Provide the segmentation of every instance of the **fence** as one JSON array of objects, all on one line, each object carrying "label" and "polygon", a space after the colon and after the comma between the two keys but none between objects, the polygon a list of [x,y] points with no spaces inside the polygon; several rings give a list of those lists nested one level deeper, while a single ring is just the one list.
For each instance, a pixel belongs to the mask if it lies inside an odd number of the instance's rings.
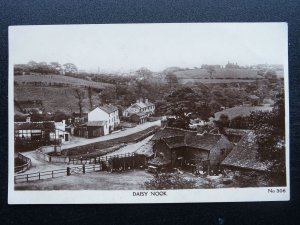
[{"label": "fence", "polygon": [[15,166],[14,169],[15,173],[20,173],[24,172],[30,168],[31,166],[31,159],[27,157],[20,153],[19,152],[17,156],[19,160],[20,159],[24,164],[19,166]]},{"label": "fence", "polygon": [[45,160],[43,161],[51,162],[68,163],[69,161],[69,157],[63,156],[52,156],[48,154],[56,151],[55,148],[60,146],[51,145],[53,146],[47,146],[41,147],[36,150],[36,152],[39,158]]},{"label": "fence", "polygon": [[27,182],[41,180],[45,179],[49,179],[66,176],[69,176],[73,174],[83,174],[87,173],[101,171],[103,167],[99,164],[95,164],[93,165],[85,165],[74,167],[68,167],[64,169],[55,170],[49,171],[45,171],[27,174],[17,175],[15,175],[14,180],[15,183]]},{"label": "fence", "polygon": [[70,158],[69,164],[94,164],[104,162],[108,162],[115,158],[122,159],[129,158],[133,158],[135,157],[135,153],[124,153],[126,154],[122,154],[107,156],[101,156],[85,159]]}]

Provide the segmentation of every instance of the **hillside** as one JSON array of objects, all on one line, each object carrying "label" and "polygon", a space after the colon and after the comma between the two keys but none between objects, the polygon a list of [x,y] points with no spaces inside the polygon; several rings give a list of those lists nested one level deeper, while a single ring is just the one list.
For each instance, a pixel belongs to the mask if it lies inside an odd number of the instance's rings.
[{"label": "hillside", "polygon": [[91,87],[95,89],[104,89],[104,88],[112,86],[112,85],[107,83],[103,83],[85,80],[67,76],[55,75],[26,75],[22,76],[15,76],[14,79],[15,82],[20,85],[26,85],[47,86],[61,86],[82,87]]},{"label": "hillside", "polygon": [[[14,98],[16,101],[39,100],[43,101],[43,106],[46,112],[50,112],[52,113],[57,111],[61,111],[69,114],[73,112],[79,112],[78,101],[74,95],[76,87],[52,87],[54,86],[48,87],[41,87],[25,85],[15,86],[14,91]],[[89,101],[87,91],[87,89],[81,89],[85,93],[84,95],[83,106],[85,112],[89,109]],[[96,104],[100,102],[97,98],[97,93],[93,93],[93,103]]]}]

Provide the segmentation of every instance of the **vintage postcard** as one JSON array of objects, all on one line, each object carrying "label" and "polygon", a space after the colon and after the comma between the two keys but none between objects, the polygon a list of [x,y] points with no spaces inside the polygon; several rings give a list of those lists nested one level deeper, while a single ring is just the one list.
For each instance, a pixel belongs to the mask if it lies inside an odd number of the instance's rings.
[{"label": "vintage postcard", "polygon": [[289,160],[288,52],[288,27],[286,23],[185,23],[179,24],[126,24],[15,26],[9,27],[9,184],[8,200],[10,204],[157,203],[209,202],[271,201],[286,201],[290,199]]}]

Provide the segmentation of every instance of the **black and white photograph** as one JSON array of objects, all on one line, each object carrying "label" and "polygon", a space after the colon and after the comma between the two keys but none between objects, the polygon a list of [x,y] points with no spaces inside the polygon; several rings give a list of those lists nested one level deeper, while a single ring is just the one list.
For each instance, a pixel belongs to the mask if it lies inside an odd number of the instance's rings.
[{"label": "black and white photograph", "polygon": [[289,201],[289,133],[288,84],[288,32],[286,23],[179,23],[161,24],[140,24],[56,25],[9,26],[9,202],[13,204],[94,203],[149,203],[204,202],[280,201]]}]

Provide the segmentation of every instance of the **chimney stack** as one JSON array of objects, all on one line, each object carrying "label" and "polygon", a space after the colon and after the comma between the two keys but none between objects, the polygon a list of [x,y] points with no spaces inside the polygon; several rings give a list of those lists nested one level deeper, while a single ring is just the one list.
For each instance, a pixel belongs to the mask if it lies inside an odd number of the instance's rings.
[{"label": "chimney stack", "polygon": [[31,122],[31,117],[26,117],[26,122]]},{"label": "chimney stack", "polygon": [[145,103],[148,103],[148,99],[146,97],[145,99]]}]

